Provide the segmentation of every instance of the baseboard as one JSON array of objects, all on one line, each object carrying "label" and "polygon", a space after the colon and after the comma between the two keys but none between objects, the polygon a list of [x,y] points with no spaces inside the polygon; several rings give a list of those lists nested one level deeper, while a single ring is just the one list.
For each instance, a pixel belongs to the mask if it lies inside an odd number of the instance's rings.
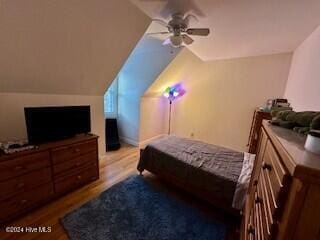
[{"label": "baseboard", "polygon": [[145,147],[148,143],[154,140],[161,138],[165,136],[167,136],[167,134],[162,134],[155,136],[151,138],[147,139],[143,141],[138,142],[138,141],[125,137],[121,136],[119,137],[122,142],[135,146],[141,148]]},{"label": "baseboard", "polygon": [[153,137],[140,142],[139,143],[139,147],[141,148],[145,147],[149,142],[150,144],[150,142],[163,137],[167,136],[167,134],[161,134]]},{"label": "baseboard", "polygon": [[102,154],[104,155],[99,155],[98,158],[100,160],[105,158],[106,156],[106,154]]},{"label": "baseboard", "polygon": [[122,142],[127,143],[134,146],[139,147],[139,142],[132,139],[125,137],[121,136],[119,137]]}]

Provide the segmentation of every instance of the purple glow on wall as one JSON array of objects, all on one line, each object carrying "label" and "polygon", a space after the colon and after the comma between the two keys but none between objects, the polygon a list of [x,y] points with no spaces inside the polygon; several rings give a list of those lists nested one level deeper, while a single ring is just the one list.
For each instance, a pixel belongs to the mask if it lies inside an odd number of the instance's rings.
[{"label": "purple glow on wall", "polygon": [[180,83],[173,86],[169,87],[166,88],[166,89],[164,93],[163,92],[163,96],[167,98],[171,101],[175,100],[175,99],[184,95],[185,94],[185,90],[183,89],[181,84]]}]

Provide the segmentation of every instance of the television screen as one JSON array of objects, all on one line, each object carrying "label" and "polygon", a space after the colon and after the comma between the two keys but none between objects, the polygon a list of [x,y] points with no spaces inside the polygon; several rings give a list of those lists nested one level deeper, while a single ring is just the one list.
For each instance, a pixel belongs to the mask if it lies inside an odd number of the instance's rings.
[{"label": "television screen", "polygon": [[88,133],[91,131],[90,110],[90,106],[67,106],[63,107],[28,107],[24,109],[27,130],[28,140],[29,144],[38,144],[68,138],[78,134],[84,133]]}]

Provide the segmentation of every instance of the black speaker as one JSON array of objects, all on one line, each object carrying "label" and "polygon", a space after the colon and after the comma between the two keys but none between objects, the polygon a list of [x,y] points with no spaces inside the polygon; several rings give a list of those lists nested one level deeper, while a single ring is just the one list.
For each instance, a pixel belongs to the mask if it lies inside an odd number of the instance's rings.
[{"label": "black speaker", "polygon": [[117,121],[117,119],[111,118],[107,118],[105,122],[106,126],[106,134],[105,132],[106,138],[106,151],[110,151],[117,150],[119,149],[121,145],[120,144],[118,132]]}]

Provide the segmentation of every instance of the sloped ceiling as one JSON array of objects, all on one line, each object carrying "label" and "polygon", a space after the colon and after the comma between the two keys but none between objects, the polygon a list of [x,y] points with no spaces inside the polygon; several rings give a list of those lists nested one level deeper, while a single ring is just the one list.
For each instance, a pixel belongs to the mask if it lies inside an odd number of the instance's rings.
[{"label": "sloped ceiling", "polygon": [[133,97],[140,105],[140,98],[145,92],[154,82],[165,69],[170,65],[172,61],[176,61],[176,59],[179,54],[184,48],[174,48],[169,45],[163,45],[159,39],[148,36],[143,36],[138,43],[124,64],[120,71],[118,75],[119,85],[119,94],[126,95],[125,97]]},{"label": "sloped ceiling", "polygon": [[171,63],[159,74],[157,78],[149,87],[144,93],[144,96],[161,96],[167,87],[183,82],[188,79],[193,77],[192,74],[198,70],[204,62],[194,54],[187,48],[183,48],[177,55]]},{"label": "sloped ceiling", "polygon": [[[142,10],[152,18],[161,18],[167,21],[170,17],[170,13],[179,12],[185,12],[194,14],[198,16],[199,22],[191,21],[191,27],[209,27],[212,33],[207,37],[194,37],[195,42],[187,47],[204,61],[208,60],[232,58],[273,54],[278,53],[291,52],[296,49],[303,40],[313,32],[320,23],[320,0],[208,0],[131,0]],[[166,31],[164,27],[159,26],[150,30],[159,31]],[[165,36],[159,34],[159,39],[163,39]]]},{"label": "sloped ceiling", "polygon": [[34,0],[0,0],[0,92],[18,92],[91,95],[103,95],[105,91],[116,75],[147,28],[151,19],[129,1],[123,0]]},{"label": "sloped ceiling", "polygon": [[169,46],[163,46],[159,40],[151,37],[143,37],[139,42],[123,66],[118,76],[118,114],[119,132],[122,137],[138,142],[140,141],[139,131],[140,125],[140,119],[141,97],[148,88],[158,77],[176,57],[179,53],[181,49],[173,49]]},{"label": "sloped ceiling", "polygon": [[119,82],[119,93],[123,95],[129,95],[139,102],[140,98],[172,61],[176,61],[176,56],[179,56],[179,52],[183,49],[181,48],[173,48],[169,45],[163,46],[159,40],[151,37],[142,37],[135,48],[130,55],[120,71],[118,76]]}]

